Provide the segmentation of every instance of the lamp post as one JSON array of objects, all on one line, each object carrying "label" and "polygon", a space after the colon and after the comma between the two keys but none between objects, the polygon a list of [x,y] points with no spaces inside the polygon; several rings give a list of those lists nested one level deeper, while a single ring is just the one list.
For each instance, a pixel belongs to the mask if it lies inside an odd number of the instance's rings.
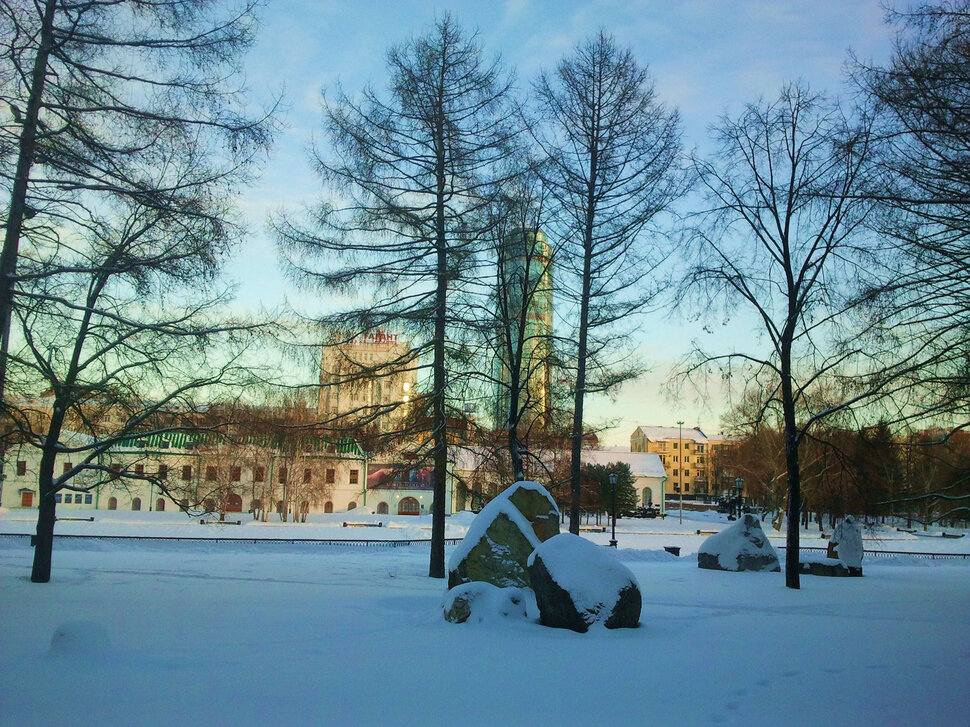
[{"label": "lamp post", "polygon": [[682,496],[681,485],[678,483],[674,483],[674,489],[675,493],[680,493],[680,511],[679,522],[682,523],[682,503],[683,501]]},{"label": "lamp post", "polygon": [[740,519],[742,512],[742,498],[743,486],[744,482],[742,477],[737,477],[735,480],[736,491],[737,505],[737,518]]},{"label": "lamp post", "polygon": [[617,545],[615,530],[616,524],[616,494],[617,474],[614,472],[610,472],[608,477],[611,488],[612,512],[612,534],[609,546],[616,549]]},{"label": "lamp post", "polygon": [[[684,449],[683,445],[682,432],[683,419],[677,422],[679,428],[678,447],[680,453],[679,456],[678,479],[683,483],[683,466],[685,462],[685,458],[683,456]],[[682,484],[678,484],[677,489],[681,495],[679,497],[680,507],[679,521],[682,525],[683,501],[683,488]]]}]

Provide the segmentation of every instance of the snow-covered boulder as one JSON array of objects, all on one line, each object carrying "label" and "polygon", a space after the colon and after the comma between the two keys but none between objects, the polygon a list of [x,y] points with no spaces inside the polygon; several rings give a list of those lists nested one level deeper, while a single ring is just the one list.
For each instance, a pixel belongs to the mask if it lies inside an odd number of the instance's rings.
[{"label": "snow-covered boulder", "polygon": [[777,553],[762,530],[759,519],[751,514],[746,514],[722,531],[707,538],[697,553],[699,568],[731,571],[780,571],[780,565]]},{"label": "snow-covered boulder", "polygon": [[642,603],[638,582],[630,570],[616,560],[615,551],[605,549],[571,533],[561,533],[540,544],[529,560],[529,572],[542,625],[586,632],[592,624],[602,623],[606,628],[633,628],[638,626]]},{"label": "snow-covered boulder", "polygon": [[501,622],[507,620],[523,620],[528,618],[528,604],[531,598],[531,592],[521,588],[500,588],[485,582],[467,582],[459,585],[449,590],[445,596],[442,605],[445,620],[454,623],[478,623]]},{"label": "snow-covered boulder", "polygon": [[450,557],[448,583],[449,589],[466,582],[475,581],[487,582],[499,587],[528,587],[530,583],[526,563],[529,556],[542,541],[551,536],[553,527],[558,532],[558,511],[554,501],[544,487],[534,482],[518,482],[495,497],[477,516],[469,527],[465,537]]},{"label": "snow-covered boulder", "polygon": [[854,568],[861,569],[864,551],[861,528],[857,520],[852,515],[848,515],[837,524],[830,539],[830,545],[834,548],[839,560],[847,568]]}]

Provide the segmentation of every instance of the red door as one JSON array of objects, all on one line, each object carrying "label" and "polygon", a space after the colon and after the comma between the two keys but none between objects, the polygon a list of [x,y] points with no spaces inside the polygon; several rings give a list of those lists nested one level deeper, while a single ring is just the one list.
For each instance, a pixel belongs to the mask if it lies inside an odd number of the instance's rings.
[{"label": "red door", "polygon": [[27,508],[32,507],[33,497],[34,493],[30,491],[26,491],[21,493],[21,507]]}]

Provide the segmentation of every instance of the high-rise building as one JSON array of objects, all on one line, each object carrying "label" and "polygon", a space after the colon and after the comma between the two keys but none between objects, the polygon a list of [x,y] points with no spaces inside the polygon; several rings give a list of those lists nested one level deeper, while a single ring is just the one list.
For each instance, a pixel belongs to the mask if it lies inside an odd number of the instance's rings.
[{"label": "high-rise building", "polygon": [[[544,233],[540,229],[510,236],[504,249],[500,250],[498,263],[499,275],[498,284],[507,305],[500,307],[500,324],[507,327],[508,334],[499,334],[499,348],[493,366],[493,374],[496,380],[493,415],[496,426],[502,427],[508,418],[512,372],[510,361],[514,358],[506,348],[510,344],[515,349],[521,342],[522,354],[518,377],[526,384],[520,387],[519,407],[524,408],[522,422],[527,429],[536,426],[543,427],[548,423],[552,405],[551,368],[553,321],[553,285],[552,250]],[[520,324],[524,308],[524,326]]]}]

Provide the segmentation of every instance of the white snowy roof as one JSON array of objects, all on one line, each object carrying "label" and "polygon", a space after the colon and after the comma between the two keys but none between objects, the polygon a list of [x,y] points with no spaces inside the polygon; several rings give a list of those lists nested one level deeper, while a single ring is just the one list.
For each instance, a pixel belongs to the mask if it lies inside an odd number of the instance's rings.
[{"label": "white snowy roof", "polygon": [[604,465],[614,462],[621,462],[629,465],[634,477],[649,477],[662,478],[667,476],[659,455],[654,453],[642,453],[611,448],[607,449],[591,449],[582,451],[582,459],[583,463]]},{"label": "white snowy roof", "polygon": [[633,436],[643,436],[652,441],[675,440],[680,439],[702,443],[706,443],[709,439],[700,428],[688,428],[653,426],[638,426]]}]

